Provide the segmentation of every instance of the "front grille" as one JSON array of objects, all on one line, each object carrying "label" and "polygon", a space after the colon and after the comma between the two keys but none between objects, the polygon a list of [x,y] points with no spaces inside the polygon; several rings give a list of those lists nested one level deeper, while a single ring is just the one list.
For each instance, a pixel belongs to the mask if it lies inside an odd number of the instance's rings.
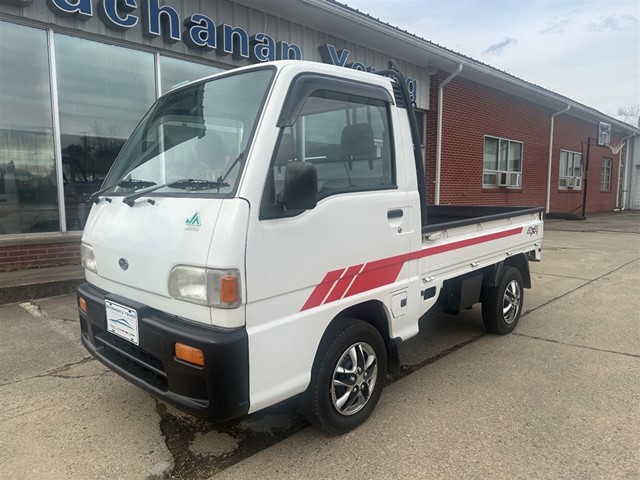
[{"label": "front grille", "polygon": [[97,348],[104,357],[120,367],[132,375],[142,380],[151,386],[162,391],[168,391],[168,386],[167,377],[164,364],[161,360],[147,353],[137,346],[108,332],[106,332],[94,326],[93,329]]}]

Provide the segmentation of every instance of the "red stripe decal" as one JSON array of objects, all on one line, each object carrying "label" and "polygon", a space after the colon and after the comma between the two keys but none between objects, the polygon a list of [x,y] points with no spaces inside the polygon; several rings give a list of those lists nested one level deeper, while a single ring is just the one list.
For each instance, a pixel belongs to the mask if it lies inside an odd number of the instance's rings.
[{"label": "red stripe decal", "polygon": [[522,227],[486,235],[479,237],[453,242],[449,244],[441,245],[421,250],[410,254],[412,258],[421,258],[442,253],[453,250],[483,243],[519,234],[523,231],[523,227]]},{"label": "red stripe decal", "polygon": [[[344,297],[348,297],[390,284],[396,281],[405,263],[410,260],[414,260],[455,250],[519,234],[523,231],[524,227],[519,227],[508,230],[450,243],[422,249],[417,251],[367,263],[360,272],[362,265],[351,266],[347,269],[337,270],[327,273],[324,279],[314,290],[300,311],[316,307],[323,303],[330,303]],[[348,288],[346,294],[343,292]],[[355,275],[355,280],[351,281]]]},{"label": "red stripe decal", "polygon": [[319,306],[323,301],[333,285],[340,277],[344,270],[345,269],[328,272],[320,284],[318,284],[302,308],[301,311]]},{"label": "red stripe decal", "polygon": [[363,270],[357,277],[351,286],[346,296],[350,296],[392,283],[396,280],[406,260],[408,259],[406,255],[402,255],[368,263]]},{"label": "red stripe decal", "polygon": [[344,274],[336,283],[333,289],[329,295],[326,299],[324,303],[329,303],[338,300],[342,298],[344,293],[352,282],[354,277],[359,273],[363,265],[361,263],[360,265],[349,267]]}]

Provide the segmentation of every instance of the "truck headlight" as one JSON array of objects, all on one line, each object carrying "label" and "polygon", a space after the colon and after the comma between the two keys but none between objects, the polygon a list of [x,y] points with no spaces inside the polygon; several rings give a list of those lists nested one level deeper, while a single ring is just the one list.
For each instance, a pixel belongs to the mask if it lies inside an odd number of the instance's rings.
[{"label": "truck headlight", "polygon": [[97,274],[97,265],[94,252],[92,247],[82,242],[81,247],[81,261],[83,268]]},{"label": "truck headlight", "polygon": [[192,266],[175,266],[169,275],[168,288],[169,293],[173,298],[201,305],[222,308],[233,308],[241,305],[240,279],[240,272],[236,269],[210,269]]}]

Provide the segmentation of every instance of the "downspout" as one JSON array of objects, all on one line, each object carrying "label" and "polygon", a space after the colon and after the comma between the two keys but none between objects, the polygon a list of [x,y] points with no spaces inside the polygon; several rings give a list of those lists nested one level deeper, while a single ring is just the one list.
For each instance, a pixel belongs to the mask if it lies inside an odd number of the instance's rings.
[{"label": "downspout", "polygon": [[443,91],[445,86],[451,81],[463,70],[463,64],[458,64],[456,71],[451,74],[439,85],[438,90],[437,134],[436,143],[436,161],[435,184],[435,188],[434,193],[435,197],[434,201],[435,205],[439,205],[440,199],[440,188],[441,166],[442,134],[442,125]]},{"label": "downspout", "polygon": [[572,107],[568,104],[564,109],[558,111],[551,115],[550,129],[549,142],[548,165],[547,179],[546,202],[546,206],[545,211],[547,215],[550,211],[551,179],[552,171],[552,153],[553,147],[554,129],[555,117],[559,115],[568,111]]},{"label": "downspout", "polygon": [[619,173],[618,176],[619,177],[616,196],[618,202],[620,198],[620,191],[622,188],[622,199],[621,204],[615,206],[624,211],[626,207],[627,195],[629,191],[626,187],[627,187],[627,179],[629,175],[629,150],[630,150],[628,141],[637,134],[634,133],[621,139],[621,143],[624,147],[625,142],[627,144],[625,150],[625,158],[623,163],[622,157],[622,151],[619,152],[619,163],[618,172],[619,172],[622,165],[624,162],[625,167],[621,185]]}]

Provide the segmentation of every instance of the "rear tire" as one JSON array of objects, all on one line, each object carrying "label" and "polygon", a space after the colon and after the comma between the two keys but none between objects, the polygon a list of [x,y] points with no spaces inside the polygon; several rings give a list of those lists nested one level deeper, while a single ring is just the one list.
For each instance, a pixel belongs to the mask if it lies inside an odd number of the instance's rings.
[{"label": "rear tire", "polygon": [[387,368],[387,356],[384,342],[379,332],[372,326],[364,321],[353,319],[339,319],[325,335],[319,347],[314,364],[309,387],[303,398],[303,406],[306,417],[318,428],[332,434],[339,435],[351,431],[366,421],[375,408],[381,395],[385,380]]},{"label": "rear tire", "polygon": [[482,296],[482,314],[485,327],[488,332],[501,335],[505,335],[512,332],[515,328],[519,320],[522,308],[524,297],[524,292],[522,276],[519,270],[513,267],[507,267],[500,282],[497,287],[485,287]]}]

